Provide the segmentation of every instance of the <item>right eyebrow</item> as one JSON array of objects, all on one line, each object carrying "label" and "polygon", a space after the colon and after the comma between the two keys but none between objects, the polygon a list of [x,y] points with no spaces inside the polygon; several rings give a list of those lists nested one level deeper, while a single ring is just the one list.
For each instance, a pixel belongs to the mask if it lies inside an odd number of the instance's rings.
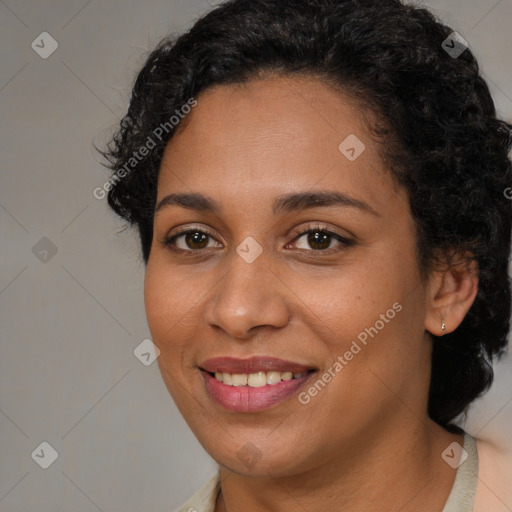
[{"label": "right eyebrow", "polygon": [[169,206],[176,205],[186,209],[204,212],[218,213],[219,207],[214,200],[199,193],[182,193],[178,194],[169,194],[159,201],[155,208],[155,215],[164,208]]}]

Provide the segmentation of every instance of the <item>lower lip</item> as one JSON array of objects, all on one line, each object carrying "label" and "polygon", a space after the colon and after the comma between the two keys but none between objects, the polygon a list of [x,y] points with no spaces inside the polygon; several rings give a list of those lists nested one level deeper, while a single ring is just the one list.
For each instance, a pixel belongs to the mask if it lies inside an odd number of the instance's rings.
[{"label": "lower lip", "polygon": [[254,412],[263,410],[271,407],[284,401],[294,394],[311,376],[313,372],[308,373],[299,378],[284,381],[274,384],[270,384],[260,387],[240,386],[240,387],[228,385],[221,382],[204,370],[201,370],[208,391],[210,395],[217,404],[228,410],[239,412]]}]

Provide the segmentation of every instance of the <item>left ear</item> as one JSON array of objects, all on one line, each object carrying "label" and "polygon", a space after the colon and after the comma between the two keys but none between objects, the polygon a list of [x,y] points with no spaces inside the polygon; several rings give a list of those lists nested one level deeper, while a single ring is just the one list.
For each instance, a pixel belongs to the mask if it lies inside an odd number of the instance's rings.
[{"label": "left ear", "polygon": [[476,261],[458,256],[452,256],[443,270],[436,270],[432,272],[429,281],[429,289],[425,329],[435,336],[440,336],[454,331],[461,323],[474,302],[478,289],[478,267]]}]

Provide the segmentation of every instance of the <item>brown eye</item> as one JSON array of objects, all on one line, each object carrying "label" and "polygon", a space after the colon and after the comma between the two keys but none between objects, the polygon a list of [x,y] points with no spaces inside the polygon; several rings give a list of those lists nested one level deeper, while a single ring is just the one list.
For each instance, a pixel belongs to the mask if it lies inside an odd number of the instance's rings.
[{"label": "brown eye", "polygon": [[314,232],[308,234],[307,240],[309,245],[312,249],[319,250],[327,249],[330,246],[332,237],[331,235],[325,232],[318,231]]},{"label": "brown eye", "polygon": [[311,228],[299,234],[292,243],[295,248],[311,252],[313,252],[329,254],[334,251],[339,251],[355,245],[355,242],[336,233],[323,228]]},{"label": "brown eye", "polygon": [[188,248],[193,249],[202,249],[208,246],[208,240],[209,236],[207,234],[199,232],[191,232],[185,234],[185,242]]},{"label": "brown eye", "polygon": [[214,247],[219,247],[223,246],[208,232],[197,229],[189,229],[168,237],[164,240],[164,244],[172,250],[176,250],[190,252],[197,251]]}]

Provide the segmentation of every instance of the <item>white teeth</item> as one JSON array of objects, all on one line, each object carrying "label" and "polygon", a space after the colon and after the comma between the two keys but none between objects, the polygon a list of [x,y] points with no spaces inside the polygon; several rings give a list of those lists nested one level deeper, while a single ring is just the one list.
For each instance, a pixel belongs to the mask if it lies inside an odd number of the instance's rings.
[{"label": "white teeth", "polygon": [[215,378],[226,385],[230,385],[238,387],[246,386],[253,387],[262,387],[266,385],[271,385],[276,384],[282,381],[288,381],[294,379],[300,378],[306,373],[297,373],[272,371],[266,372],[260,371],[260,372],[248,374],[233,374],[222,372],[215,372]]},{"label": "white teeth", "polygon": [[251,387],[261,387],[266,385],[267,383],[267,378],[265,372],[257,372],[259,373],[254,373],[249,375],[248,378],[248,385]]},{"label": "white teeth", "polygon": [[238,387],[247,385],[248,379],[248,375],[246,374],[233,374],[232,377],[232,385]]},{"label": "white teeth", "polygon": [[281,372],[274,371],[270,371],[266,373],[266,376],[267,384],[275,384],[281,381]]}]

